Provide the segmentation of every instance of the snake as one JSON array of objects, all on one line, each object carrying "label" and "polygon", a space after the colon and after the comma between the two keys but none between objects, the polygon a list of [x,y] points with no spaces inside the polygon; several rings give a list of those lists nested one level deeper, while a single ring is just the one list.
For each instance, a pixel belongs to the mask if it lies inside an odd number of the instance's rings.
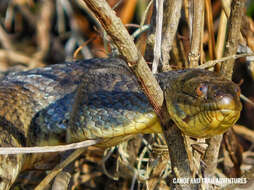
[{"label": "snake", "polygon": [[[136,78],[123,60],[119,58],[93,58],[95,59],[84,60],[53,65],[42,68],[37,68],[30,70],[10,73],[1,80],[0,84],[0,147],[15,147],[46,146],[67,144],[92,139],[103,139],[97,146],[108,147],[116,145],[137,134],[162,133],[160,121],[142,90]],[[225,132],[238,120],[242,107],[240,100],[240,90],[238,85],[226,79],[220,74],[206,70],[196,69],[184,69],[186,70],[171,71],[154,74],[164,94],[169,117],[184,134],[196,138],[208,138]],[[38,169],[48,160],[55,159],[53,153],[49,154],[34,154],[0,155],[0,189],[9,189],[21,172],[28,169]],[[70,122],[71,113],[75,106],[76,111],[73,117],[74,119]]]}]

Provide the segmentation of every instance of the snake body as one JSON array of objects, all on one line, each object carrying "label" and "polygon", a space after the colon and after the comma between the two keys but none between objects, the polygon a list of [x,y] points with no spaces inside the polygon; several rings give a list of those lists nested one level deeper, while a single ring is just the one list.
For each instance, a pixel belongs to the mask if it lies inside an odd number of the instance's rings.
[{"label": "snake body", "polygon": [[[137,81],[123,60],[116,58],[94,59],[61,64],[10,74],[3,79],[0,86],[0,146],[44,146],[65,144],[90,139],[104,139],[98,146],[108,147],[114,145],[138,133],[146,133],[161,132],[160,123],[148,100],[140,88]],[[241,109],[239,95],[239,86],[217,74],[208,71],[192,69],[194,70],[173,71],[157,74],[156,77],[164,93],[169,114],[171,118],[185,134],[194,137],[210,137],[224,132],[238,120]],[[8,155],[0,156],[0,189],[8,189],[22,170],[37,167],[41,161],[49,157],[44,155],[37,154],[33,155]],[[76,109],[73,119],[70,123],[71,110]]]}]

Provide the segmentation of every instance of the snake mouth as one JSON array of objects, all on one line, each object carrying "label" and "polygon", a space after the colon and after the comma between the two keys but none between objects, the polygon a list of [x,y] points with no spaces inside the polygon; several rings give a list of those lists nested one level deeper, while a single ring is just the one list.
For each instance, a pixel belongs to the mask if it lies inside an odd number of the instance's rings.
[{"label": "snake mouth", "polygon": [[[212,110],[208,110],[196,112],[195,114],[190,115],[186,115],[186,117],[182,119],[184,121],[188,123],[191,118],[198,117],[202,115],[203,117],[204,115],[205,114],[206,114],[208,118],[209,117],[215,117],[213,116],[217,117],[213,114],[217,113],[221,113],[223,117],[228,115],[231,114],[240,112],[240,110],[232,109],[214,109]],[[218,118],[215,119],[219,120]],[[210,116],[208,115],[209,113],[210,115]]]},{"label": "snake mouth", "polygon": [[236,99],[226,96],[221,98],[215,103],[214,101],[209,103],[205,102],[200,106],[193,106],[185,104],[173,103],[175,104],[167,103],[169,113],[172,119],[181,130],[185,134],[192,137],[199,138],[207,138],[211,137],[215,135],[224,133],[227,129],[234,125],[240,116],[242,106],[240,102]]},{"label": "snake mouth", "polygon": [[180,128],[186,135],[197,138],[209,138],[215,135],[221,134],[228,130],[231,126],[233,126],[238,119],[240,115],[241,110],[239,109],[218,109],[214,110],[202,111],[192,115],[188,115],[179,122],[179,120],[176,121],[176,123],[180,123]]},{"label": "snake mouth", "polygon": [[219,111],[223,113],[225,115],[229,114],[233,112],[239,112],[242,110],[240,109],[219,109],[221,110],[216,110],[214,111]]}]

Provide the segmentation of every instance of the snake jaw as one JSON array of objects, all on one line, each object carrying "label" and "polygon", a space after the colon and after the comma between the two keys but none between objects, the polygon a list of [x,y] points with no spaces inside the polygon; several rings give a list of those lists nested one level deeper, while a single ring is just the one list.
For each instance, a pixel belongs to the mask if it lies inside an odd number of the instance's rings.
[{"label": "snake jaw", "polygon": [[[240,109],[236,110],[230,109],[221,109],[205,111],[200,111],[193,114],[188,114],[182,110],[179,106],[176,106],[176,104],[169,104],[167,103],[168,110],[170,110],[169,113],[172,119],[175,123],[181,130],[184,134],[192,137],[199,138],[209,138],[216,135],[221,134],[228,130],[231,126],[233,126],[240,116]],[[168,108],[171,107],[171,109]]]}]

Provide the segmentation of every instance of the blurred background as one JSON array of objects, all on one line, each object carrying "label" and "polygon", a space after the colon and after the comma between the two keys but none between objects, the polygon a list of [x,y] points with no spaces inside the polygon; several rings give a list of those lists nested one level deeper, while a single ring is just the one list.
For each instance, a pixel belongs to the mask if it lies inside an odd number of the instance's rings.
[{"label": "blurred background", "polygon": [[[19,65],[31,68],[51,64],[62,62],[66,60],[71,60],[79,58],[86,59],[94,57],[106,57],[113,53],[110,47],[111,40],[106,35],[93,15],[85,5],[82,0],[54,0],[50,1],[38,0],[0,0],[0,71],[6,71],[10,66]],[[136,42],[140,35],[137,31],[141,23],[142,17],[144,16],[149,0],[108,0],[108,2],[125,25],[129,32],[134,35]],[[184,47],[185,54],[188,54],[189,32],[187,27],[189,22],[186,15],[186,7],[191,6],[187,0],[184,3],[185,12],[183,11],[176,39],[181,40]],[[217,35],[221,26],[220,22],[223,12],[222,0],[212,0],[210,5],[212,17],[215,39],[217,39]],[[254,1],[248,0],[246,8],[246,15],[250,16],[246,18],[246,33],[253,33],[253,27],[254,5]],[[209,35],[207,29],[209,22],[205,21],[203,40],[203,52],[207,55],[202,62],[213,58],[209,57],[208,48]],[[145,24],[149,27],[152,5],[146,14]],[[253,34],[249,34],[247,41],[253,41],[248,43],[249,47],[253,50],[254,43],[253,40]],[[74,55],[76,49],[80,47],[80,52]],[[223,55],[216,55],[217,58]]]}]

